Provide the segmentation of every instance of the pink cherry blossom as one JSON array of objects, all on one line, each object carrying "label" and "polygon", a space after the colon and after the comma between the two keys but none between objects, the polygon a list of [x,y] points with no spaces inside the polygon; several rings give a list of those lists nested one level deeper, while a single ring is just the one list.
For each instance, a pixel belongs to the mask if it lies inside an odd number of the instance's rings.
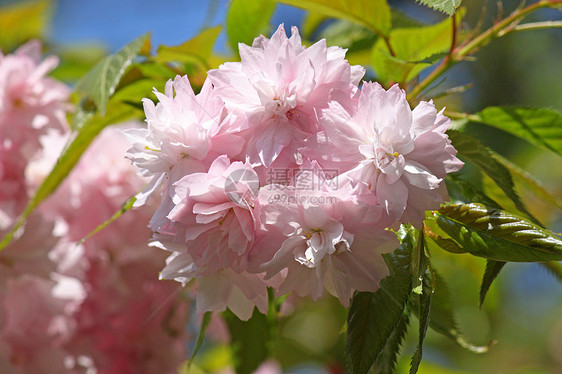
[{"label": "pink cherry blossom", "polygon": [[8,280],[13,279],[25,274],[32,274],[37,277],[41,277],[45,279],[49,279],[50,273],[56,270],[57,265],[50,257],[50,252],[56,245],[60,238],[54,232],[54,223],[47,220],[41,214],[33,214],[27,221],[22,230],[19,230],[14,239],[7,247],[0,252],[0,294]]},{"label": "pink cherry blossom", "polygon": [[[39,41],[33,40],[22,46],[10,55],[0,55],[0,129],[2,139],[10,139],[18,148],[31,141],[37,141],[37,133],[42,132],[48,128],[63,130],[67,129],[66,112],[70,109],[67,101],[69,94],[69,88],[52,78],[45,76],[58,65],[58,58],[52,55],[41,62],[41,45]],[[32,152],[35,144],[30,144],[26,152]]]},{"label": "pink cherry blossom", "polygon": [[[261,189],[259,196],[266,241],[277,242],[277,250],[271,260],[261,266],[267,272],[266,279],[271,278],[287,267],[288,272],[278,291],[283,294],[293,291],[299,296],[309,295],[315,300],[322,296],[325,290],[339,298],[343,305],[348,306],[354,291],[376,291],[382,278],[388,275],[388,269],[381,255],[396,248],[398,244],[395,235],[385,229],[381,209],[362,203],[353,195],[349,184],[339,189],[320,188],[317,184],[313,190],[302,189],[294,186],[287,187],[271,185]],[[316,173],[317,180],[324,180],[320,170],[314,168],[310,173]]]},{"label": "pink cherry blossom", "polygon": [[[123,156],[129,147],[126,136],[122,134],[122,129],[108,127],[97,137],[76,166],[55,193],[39,209],[53,220],[63,220],[67,227],[66,239],[75,242],[79,241],[116,213],[127,199],[140,192],[148,180],[137,175],[137,169]],[[150,230],[146,229],[146,224],[136,224],[134,220],[142,218],[146,221],[152,212],[151,208],[138,209],[131,215],[126,214],[107,228],[102,234],[94,236],[87,241],[88,245],[96,244],[97,248],[106,248],[114,251],[121,246],[146,248],[146,242],[150,236]],[[44,159],[31,164],[28,170],[28,179],[41,179],[41,175],[49,172],[51,168],[48,164],[56,159],[44,153]],[[42,139],[47,149],[58,150],[65,142],[65,137],[56,134]],[[123,231],[139,228],[138,235],[123,236]],[[131,129],[139,126],[136,122],[123,126]],[[82,214],[85,209],[89,214]],[[114,256],[121,256],[117,251]]]},{"label": "pink cherry blossom", "polygon": [[[102,131],[58,190],[39,210],[62,226],[64,236],[52,251],[50,257],[55,258],[59,265],[57,270],[80,285],[84,292],[74,294],[73,307],[66,315],[76,327],[64,345],[67,369],[73,371],[90,369],[102,374],[152,372],[173,373],[186,356],[184,327],[189,317],[189,302],[175,282],[158,281],[158,272],[165,264],[166,253],[147,245],[152,232],[146,225],[155,207],[150,204],[131,210],[78,247],[77,242],[117,212],[125,201],[143,188],[147,180],[137,175],[136,169],[124,156],[129,144],[121,129],[109,127]],[[28,170],[28,178],[40,180],[54,158],[46,156],[42,162],[33,163]],[[43,139],[44,144],[56,151],[64,137],[54,135]],[[139,125],[132,123],[125,126],[131,128]]]},{"label": "pink cherry blossom", "polygon": [[143,99],[148,127],[125,130],[133,146],[128,152],[128,156],[136,166],[140,168],[143,176],[151,177],[151,181],[137,197],[136,206],[144,204],[147,198],[163,184],[165,197],[169,187],[186,174],[206,171],[210,164],[218,155],[217,150],[223,154],[227,153],[231,156],[235,156],[241,151],[243,140],[235,134],[225,133],[222,128],[229,120],[226,115],[223,102],[215,95],[211,83],[205,82],[199,95],[194,94],[187,77],[178,76],[173,80],[168,80],[164,94],[154,91],[159,101],[156,105],[149,99]]},{"label": "pink cherry blossom", "polygon": [[[162,201],[149,223],[153,232],[152,245],[170,252],[160,277],[197,285],[197,311],[230,309],[241,318],[249,319],[255,307],[264,312],[267,307],[266,285],[283,294],[292,293],[317,299],[327,292],[338,297],[346,307],[355,291],[377,291],[380,280],[389,273],[381,255],[396,248],[398,241],[392,231],[401,222],[420,226],[426,210],[437,208],[446,196],[444,177],[462,166],[445,132],[450,121],[429,102],[422,102],[412,111],[398,85],[386,91],[377,83],[365,83],[360,90],[358,84],[364,72],[362,67],[349,65],[342,48],[326,46],[325,39],[309,47],[303,46],[297,29],[293,27],[289,38],[282,24],[270,39],[263,36],[256,38],[251,47],[240,43],[241,62],[228,62],[209,72],[200,94],[195,96],[186,77],[168,81],[165,94],[155,93],[160,103],[144,100],[148,128],[126,131],[133,144],[127,156],[151,181],[139,195],[138,206],[158,187],[162,186]],[[273,183],[271,176],[287,176],[282,183]]]},{"label": "pink cherry blossom", "polygon": [[174,283],[159,281],[156,276],[163,253],[155,252],[150,257],[140,258],[120,264],[102,257],[88,260],[88,268],[82,281],[88,292],[83,300],[72,315],[76,325],[76,331],[65,346],[73,360],[75,368],[81,367],[80,358],[87,357],[90,365],[100,374],[119,373],[175,373],[179,364],[186,358],[185,343],[185,328],[189,314],[189,304]]},{"label": "pink cherry blossom", "polygon": [[72,332],[72,321],[65,316],[66,300],[55,297],[53,293],[55,282],[50,280],[29,275],[25,275],[13,279],[9,279],[6,285],[6,291],[0,294],[0,308],[4,314],[0,326],[0,340],[5,346],[8,362],[0,365],[9,365],[12,369],[5,372],[30,373],[34,372],[55,374],[65,372],[64,359],[67,354],[63,347],[64,342]]},{"label": "pink cherry blossom", "polygon": [[[175,194],[173,198],[175,205],[167,217],[185,237],[185,241],[192,245],[190,252],[197,260],[208,262],[216,256],[223,261],[223,265],[232,266],[238,257],[243,256],[254,237],[253,201],[259,188],[257,176],[250,165],[237,162],[231,164],[227,156],[220,156],[211,165],[207,173],[196,173],[185,176],[175,184]],[[250,185],[247,185],[243,179],[247,174]],[[153,228],[154,232],[161,228]]]},{"label": "pink cherry blossom", "polygon": [[260,276],[246,273],[247,253],[255,235],[255,219],[253,215],[253,206],[258,187],[258,177],[250,165],[239,162],[230,163],[229,158],[224,155],[217,158],[211,165],[207,173],[194,173],[185,176],[174,184],[173,208],[165,213],[157,213],[151,222],[157,241],[156,245],[173,252],[160,276],[166,279],[175,279],[185,284],[194,278],[198,279],[198,309],[202,311],[211,310],[223,310],[228,305],[240,318],[249,319],[255,305],[262,311],[267,310],[267,294],[265,284]]},{"label": "pink cherry blossom", "polygon": [[346,51],[338,47],[327,47],[324,39],[308,48],[303,47],[297,28],[293,26],[291,38],[287,38],[284,27],[281,24],[270,40],[263,36],[255,39],[251,47],[243,44],[239,44],[241,61],[226,63],[207,73],[217,92],[224,101],[227,109],[236,115],[233,125],[236,129],[244,130],[243,135],[247,139],[246,158],[254,165],[271,166],[277,159],[281,160],[280,167],[286,167],[298,161],[298,149],[305,137],[313,134],[319,130],[315,112],[327,106],[329,101],[335,99],[345,102],[350,99],[357,90],[357,85],[365,70],[359,66],[351,66],[344,58]]},{"label": "pink cherry blossom", "polygon": [[45,75],[58,65],[58,59],[52,55],[41,62],[41,45],[39,41],[31,41],[16,50],[13,54],[5,55],[0,54],[0,181],[0,230],[6,230],[21,213],[29,198],[28,193],[29,186],[25,178],[25,169],[30,161],[37,157],[40,149],[40,136],[50,130],[67,131],[66,112],[71,108],[68,103],[69,89],[65,85]]},{"label": "pink cherry blossom", "polygon": [[10,141],[7,139],[0,139],[0,146],[0,233],[5,232],[15,223],[15,221],[24,209],[29,199],[27,183],[25,177],[25,169],[28,161],[12,150],[10,146],[5,146]]},{"label": "pink cherry blossom", "polygon": [[350,113],[338,103],[332,102],[329,108],[323,111],[322,122],[326,131],[307,140],[307,146],[301,150],[307,157],[317,157],[322,166],[339,170],[341,179],[347,178],[355,185],[359,186],[360,193],[374,194],[389,216],[393,219],[411,223],[419,227],[425,216],[425,210],[438,208],[443,199],[441,185],[446,174],[460,169],[463,163],[455,157],[456,153],[445,132],[451,121],[440,112],[437,112],[432,102],[421,102],[412,112],[405,98],[405,93],[396,85],[386,91],[377,83],[365,83],[360,93],[357,111]]}]

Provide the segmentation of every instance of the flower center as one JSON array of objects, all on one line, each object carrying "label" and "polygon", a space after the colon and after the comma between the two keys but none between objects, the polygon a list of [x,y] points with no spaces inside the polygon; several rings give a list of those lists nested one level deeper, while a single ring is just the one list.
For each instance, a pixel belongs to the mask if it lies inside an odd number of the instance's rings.
[{"label": "flower center", "polygon": [[306,266],[309,268],[315,268],[322,262],[327,255],[343,253],[344,251],[349,250],[350,243],[345,239],[343,233],[339,234],[327,232],[320,228],[313,228],[304,235],[306,239],[306,249],[302,252],[295,254],[295,260],[301,264]]}]

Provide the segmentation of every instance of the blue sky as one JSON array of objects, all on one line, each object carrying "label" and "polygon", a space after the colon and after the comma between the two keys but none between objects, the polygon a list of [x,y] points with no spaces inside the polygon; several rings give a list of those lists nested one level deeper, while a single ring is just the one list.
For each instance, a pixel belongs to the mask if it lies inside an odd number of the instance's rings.
[{"label": "blue sky", "polygon": [[[74,44],[102,42],[112,53],[137,37],[147,32],[152,32],[153,45],[157,46],[161,44],[172,45],[180,44],[194,36],[203,28],[220,24],[224,22],[228,4],[227,0],[159,0],[102,0],[96,1],[74,0],[57,0],[55,4],[55,10],[49,39],[58,44]],[[279,5],[271,23],[274,27],[284,21],[287,25],[300,24],[304,11],[286,6]],[[219,51],[226,49],[226,40],[224,31],[215,48]]]}]

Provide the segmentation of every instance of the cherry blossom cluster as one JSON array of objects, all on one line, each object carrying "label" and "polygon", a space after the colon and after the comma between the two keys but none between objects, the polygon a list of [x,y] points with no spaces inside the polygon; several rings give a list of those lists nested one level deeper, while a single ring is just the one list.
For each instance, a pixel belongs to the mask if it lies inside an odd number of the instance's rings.
[{"label": "cherry blossom cluster", "polygon": [[45,75],[58,65],[58,58],[53,55],[41,61],[41,44],[37,41],[32,41],[18,48],[13,54],[5,55],[0,52],[0,181],[0,233],[8,228],[12,222],[22,211],[29,198],[24,175],[26,166],[30,161],[38,156],[39,142],[40,136],[52,131],[62,131],[67,127],[66,114],[69,108],[67,101],[70,90],[63,84]]},{"label": "cherry blossom cluster", "polygon": [[196,282],[199,311],[230,309],[242,319],[249,319],[255,306],[265,314],[268,302],[267,286],[282,294],[292,293],[316,299],[329,292],[348,306],[354,291],[375,291],[389,271],[381,255],[399,246],[392,229],[405,222],[420,227],[427,210],[438,208],[447,196],[443,177],[463,166],[445,132],[451,122],[429,102],[422,102],[412,110],[403,91],[396,85],[387,90],[377,83],[361,82],[365,69],[346,62],[344,48],[328,47],[324,39],[307,48],[303,46],[297,29],[293,27],[289,38],[282,24],[270,39],[263,36],[256,38],[251,46],[239,44],[241,62],[228,62],[210,72],[199,93],[195,94],[187,77],[177,77],[167,83],[164,94],[155,90],[157,103],[144,98],[147,128],[126,130],[132,145],[127,156],[150,181],[138,196],[137,205],[142,205],[160,188],[161,204],[151,220],[152,244],[170,252],[160,277],[187,283]]},{"label": "cherry blossom cluster", "polygon": [[[158,281],[158,272],[165,263],[165,253],[147,245],[151,232],[145,225],[155,208],[147,206],[132,212],[81,244],[80,240],[113,215],[127,198],[139,191],[145,182],[123,156],[130,144],[119,129],[106,129],[94,142],[81,161],[52,197],[35,211],[12,241],[0,254],[0,373],[44,373],[48,374],[75,373],[176,373],[178,365],[187,359],[186,342],[189,336],[186,332],[192,302],[179,291],[176,283]],[[52,168],[70,135],[65,113],[70,109],[68,102],[69,88],[45,75],[58,64],[56,57],[41,58],[41,44],[33,40],[10,55],[0,55],[0,237],[4,236],[14,224],[36,189]]]}]

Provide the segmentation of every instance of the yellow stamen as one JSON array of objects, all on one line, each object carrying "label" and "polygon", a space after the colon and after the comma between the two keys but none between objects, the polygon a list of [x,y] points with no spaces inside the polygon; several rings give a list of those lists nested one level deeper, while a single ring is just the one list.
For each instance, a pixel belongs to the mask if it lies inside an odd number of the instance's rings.
[{"label": "yellow stamen", "polygon": [[153,149],[148,146],[145,146],[145,150],[150,150],[156,152],[161,152],[161,150]]}]

